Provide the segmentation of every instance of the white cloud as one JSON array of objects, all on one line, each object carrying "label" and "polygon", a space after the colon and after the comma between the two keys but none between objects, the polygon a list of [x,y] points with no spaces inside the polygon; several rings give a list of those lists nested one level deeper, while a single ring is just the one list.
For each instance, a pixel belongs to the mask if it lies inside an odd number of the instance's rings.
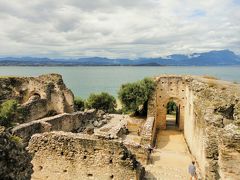
[{"label": "white cloud", "polygon": [[0,0],[0,56],[27,56],[69,57],[90,56],[119,57],[121,58],[152,57],[163,56],[174,53],[186,53],[206,51],[216,49],[230,49],[240,54],[240,3],[235,0],[203,0],[199,1],[185,0],[181,1],[175,0],[98,0],[91,1],[81,0],[33,0],[29,1],[17,0]]}]

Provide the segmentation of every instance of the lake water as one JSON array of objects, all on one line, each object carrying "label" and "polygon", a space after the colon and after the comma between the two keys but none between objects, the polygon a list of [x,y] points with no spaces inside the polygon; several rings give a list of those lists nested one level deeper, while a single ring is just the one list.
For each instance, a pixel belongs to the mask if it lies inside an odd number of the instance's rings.
[{"label": "lake water", "polygon": [[214,76],[221,79],[231,81],[240,82],[240,66],[212,67],[177,67],[173,66],[159,67],[129,67],[115,66],[107,67],[109,66],[91,67],[76,66],[74,67],[32,67],[2,66],[0,69],[0,75],[9,76],[7,75],[16,76],[35,76],[48,73],[58,73],[62,75],[65,83],[73,92],[76,96],[80,96],[84,98],[88,97],[91,92],[99,92],[103,91],[108,92],[113,95],[117,97],[117,92],[121,84],[134,81],[143,79],[145,77],[149,77],[158,75],[163,74],[179,74],[202,75],[209,75]]}]

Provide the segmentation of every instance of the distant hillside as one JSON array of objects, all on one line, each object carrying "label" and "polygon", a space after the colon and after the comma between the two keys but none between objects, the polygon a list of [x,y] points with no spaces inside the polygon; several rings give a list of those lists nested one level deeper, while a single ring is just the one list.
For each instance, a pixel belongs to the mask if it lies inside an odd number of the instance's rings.
[{"label": "distant hillside", "polygon": [[10,57],[6,57],[0,58],[0,66],[47,66],[100,66],[212,66],[235,65],[240,65],[240,56],[239,56],[228,50],[221,50],[217,51],[213,51],[202,53],[194,53],[189,55],[175,54],[166,57],[152,58],[140,58],[135,60],[123,59],[112,59],[97,57],[84,58],[72,59],[51,59],[47,58],[25,57],[16,57],[18,58]]}]

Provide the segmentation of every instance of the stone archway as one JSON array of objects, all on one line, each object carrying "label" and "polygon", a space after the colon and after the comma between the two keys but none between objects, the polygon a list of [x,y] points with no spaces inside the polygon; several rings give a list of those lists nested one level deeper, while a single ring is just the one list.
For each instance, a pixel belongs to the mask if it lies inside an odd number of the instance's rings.
[{"label": "stone archway", "polygon": [[158,107],[156,114],[156,125],[157,129],[166,129],[167,127],[166,117],[167,115],[167,105],[169,101],[173,101],[177,106],[178,108],[178,112],[176,116],[177,126],[178,124],[178,130],[183,130],[184,124],[184,107],[183,103],[179,98],[173,97],[168,97],[161,101],[159,106]]},{"label": "stone archway", "polygon": [[155,91],[148,101],[148,117],[154,117],[153,127],[152,132],[152,143],[155,144],[157,133],[160,131],[158,130],[162,130],[166,129],[166,111],[167,103],[171,100],[173,100],[177,105],[179,109],[178,120],[178,126],[177,130],[181,130],[180,131],[184,130],[184,120],[187,116],[186,112],[187,112],[188,107],[186,102],[188,101],[187,97],[188,93],[188,85],[187,87],[188,82],[181,76],[170,76],[166,75],[158,77],[155,80],[156,84],[156,88]]},{"label": "stone archway", "polygon": [[180,108],[181,106],[176,103],[172,100],[170,100],[167,104],[166,109],[167,113],[166,114],[166,129],[177,129],[179,128],[180,118]]}]

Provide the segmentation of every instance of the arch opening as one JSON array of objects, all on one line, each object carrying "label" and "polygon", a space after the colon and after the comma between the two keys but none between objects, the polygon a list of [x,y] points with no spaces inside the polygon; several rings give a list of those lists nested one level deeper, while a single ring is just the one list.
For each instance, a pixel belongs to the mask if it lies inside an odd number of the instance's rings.
[{"label": "arch opening", "polygon": [[166,110],[166,129],[179,129],[179,121],[180,109],[180,105],[179,105],[175,102],[172,100],[171,100],[167,103]]}]

